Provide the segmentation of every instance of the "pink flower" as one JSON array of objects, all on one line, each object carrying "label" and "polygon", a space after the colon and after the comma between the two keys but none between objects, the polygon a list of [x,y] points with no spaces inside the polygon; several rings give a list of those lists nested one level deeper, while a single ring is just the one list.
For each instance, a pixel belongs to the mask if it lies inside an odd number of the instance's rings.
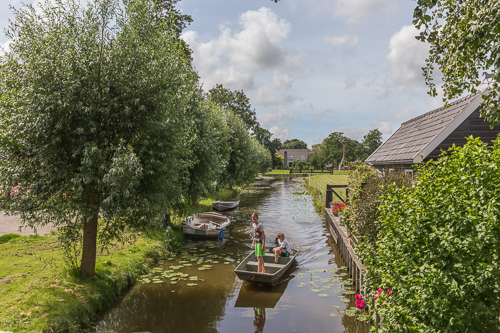
[{"label": "pink flower", "polygon": [[363,309],[365,305],[364,300],[363,299],[355,301],[356,305],[357,308],[359,309]]},{"label": "pink flower", "polygon": [[374,301],[378,300],[377,299],[376,295],[374,298]]},{"label": "pink flower", "polygon": [[386,293],[387,294],[391,294],[393,292],[389,289]]},{"label": "pink flower", "polygon": [[349,239],[351,236],[352,235],[348,235]]},{"label": "pink flower", "polygon": [[356,294],[355,297],[356,300],[360,300],[362,297],[362,295],[360,294]]},{"label": "pink flower", "polygon": [[378,291],[377,292],[379,296],[382,294],[382,289],[378,289]]}]

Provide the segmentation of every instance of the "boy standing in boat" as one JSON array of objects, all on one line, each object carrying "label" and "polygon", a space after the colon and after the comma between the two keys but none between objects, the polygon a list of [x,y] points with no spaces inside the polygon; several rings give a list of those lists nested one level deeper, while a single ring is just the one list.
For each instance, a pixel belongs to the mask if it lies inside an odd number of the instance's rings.
[{"label": "boy standing in boat", "polygon": [[261,223],[259,222],[257,213],[253,213],[252,216],[253,227],[254,231],[254,235],[252,245],[252,249],[255,249],[255,254],[257,259],[258,265],[257,273],[266,273],[264,265],[265,245],[265,234],[264,229]]}]

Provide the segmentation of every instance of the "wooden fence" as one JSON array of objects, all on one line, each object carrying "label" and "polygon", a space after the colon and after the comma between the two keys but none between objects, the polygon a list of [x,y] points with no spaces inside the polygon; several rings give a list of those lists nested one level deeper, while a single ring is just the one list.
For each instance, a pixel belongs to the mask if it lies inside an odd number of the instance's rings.
[{"label": "wooden fence", "polygon": [[364,266],[357,256],[352,245],[353,244],[358,244],[356,239],[348,236],[346,227],[341,222],[339,217],[333,215],[332,210],[326,207],[325,212],[325,218],[332,237],[338,248],[342,259],[347,267],[348,275],[353,280],[353,286],[356,291],[360,292],[363,284],[363,276]]},{"label": "wooden fence", "polygon": [[333,170],[323,169],[290,169],[290,174],[295,173],[316,174],[333,174]]}]

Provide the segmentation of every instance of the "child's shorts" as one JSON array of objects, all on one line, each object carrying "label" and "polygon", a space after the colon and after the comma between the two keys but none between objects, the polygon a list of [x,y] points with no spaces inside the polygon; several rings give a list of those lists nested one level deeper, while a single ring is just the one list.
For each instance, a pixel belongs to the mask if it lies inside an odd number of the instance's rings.
[{"label": "child's shorts", "polygon": [[281,252],[281,255],[279,256],[284,257],[289,257],[290,254],[287,252]]},{"label": "child's shorts", "polygon": [[255,246],[255,253],[256,257],[264,257],[265,253],[265,248],[263,251],[262,246],[262,244],[260,243],[256,243]]}]

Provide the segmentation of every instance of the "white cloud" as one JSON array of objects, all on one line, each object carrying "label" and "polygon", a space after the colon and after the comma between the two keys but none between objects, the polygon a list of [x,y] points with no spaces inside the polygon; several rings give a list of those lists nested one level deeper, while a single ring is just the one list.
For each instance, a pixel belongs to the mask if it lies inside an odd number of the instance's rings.
[{"label": "white cloud", "polygon": [[363,128],[356,126],[348,126],[346,127],[340,127],[332,130],[332,132],[343,132],[345,136],[351,139],[353,139],[361,142],[363,139],[364,135],[368,134],[369,131],[374,129],[377,127],[369,126]]},{"label": "white cloud", "polygon": [[322,39],[326,42],[331,45],[334,50],[340,50],[346,55],[352,55],[355,51],[356,47],[359,43],[359,39],[357,36],[346,35],[342,36],[326,36]]},{"label": "white cloud", "polygon": [[361,26],[367,22],[367,20],[363,18],[370,16],[381,16],[392,12],[396,8],[398,0],[336,0],[334,11],[334,16],[343,16],[347,17],[347,23],[352,26]]},{"label": "white cloud", "polygon": [[356,75],[355,75],[348,77],[345,81],[346,85],[345,85],[344,89],[349,89],[354,87],[356,83],[358,76]]},{"label": "white cloud", "polygon": [[[197,32],[187,31],[181,36],[193,50],[193,60],[206,89],[210,89],[217,83],[221,83],[232,89],[254,90],[264,85],[258,83],[259,75],[272,74],[275,89],[267,89],[267,95],[262,91],[257,93],[259,100],[251,102],[264,105],[285,103],[291,99],[282,91],[292,86],[295,79],[294,74],[301,70],[300,60],[303,55],[293,55],[283,44],[284,40],[288,37],[291,31],[291,25],[286,20],[281,19],[268,8],[263,7],[256,11],[250,10],[240,15],[238,20],[239,30],[233,30],[228,27],[221,27],[221,33],[217,38],[207,42],[198,42]],[[268,96],[275,93],[279,96]]]},{"label": "white cloud", "polygon": [[10,45],[12,42],[12,40],[8,40],[8,41],[2,44],[0,44],[0,56],[3,56],[5,53],[10,51]]},{"label": "white cloud", "polygon": [[329,114],[333,114],[338,113],[334,110],[330,109],[325,109],[324,111],[317,113],[315,117],[315,121],[317,122],[324,116]]},{"label": "white cloud", "polygon": [[292,112],[288,112],[286,109],[282,108],[283,109],[280,109],[276,112],[270,112],[262,113],[258,115],[257,116],[259,123],[264,127],[269,127],[277,122],[283,122],[284,119],[295,121],[295,118],[293,113]]},{"label": "white cloud", "polygon": [[415,109],[407,107],[392,114],[383,116],[380,117],[380,121],[386,121],[393,122],[400,121],[404,122],[416,116],[418,113]]},{"label": "white cloud", "polygon": [[251,98],[253,103],[257,105],[267,106],[272,105],[283,105],[291,103],[295,99],[292,95],[271,85],[263,85],[257,89],[257,91]]},{"label": "white cloud", "polygon": [[[395,130],[395,129],[399,127],[401,123],[410,120],[418,115],[418,111],[412,108],[407,107],[396,112],[392,114],[387,115],[379,117],[379,124],[378,129],[384,134],[384,138],[388,138]],[[393,130],[393,125],[395,126]]]},{"label": "white cloud", "polygon": [[288,128],[282,128],[277,125],[272,127],[268,130],[273,134],[272,137],[273,138],[277,138],[281,140],[282,142],[289,139],[290,137],[289,131]]},{"label": "white cloud", "polygon": [[393,81],[399,84],[425,87],[424,77],[422,75],[422,69],[425,65],[425,59],[427,58],[429,50],[429,44],[420,42],[414,38],[418,35],[418,30],[412,25],[404,26],[396,33],[391,37],[389,45],[390,52],[385,58],[391,62],[391,72]]}]

